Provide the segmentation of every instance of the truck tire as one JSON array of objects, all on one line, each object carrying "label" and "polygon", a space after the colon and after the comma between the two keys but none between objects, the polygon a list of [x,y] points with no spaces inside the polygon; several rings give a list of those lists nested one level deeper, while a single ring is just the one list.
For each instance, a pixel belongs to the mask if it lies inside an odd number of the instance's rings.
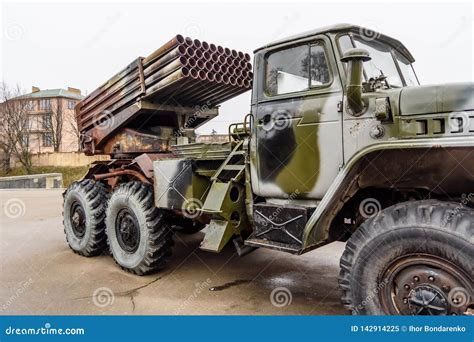
[{"label": "truck tire", "polygon": [[111,196],[108,204],[106,218],[106,228],[110,250],[116,263],[124,270],[137,275],[144,275],[159,270],[164,265],[165,259],[171,253],[171,241],[172,235],[166,223],[163,212],[154,206],[153,193],[151,186],[138,182],[129,182],[118,186]]},{"label": "truck tire", "polygon": [[341,269],[339,279],[343,304],[354,314],[373,315],[459,315],[471,311],[473,306],[474,211],[460,203],[443,202],[432,200],[407,202],[389,207],[381,211],[374,217],[369,219],[358,228],[348,241],[340,262]]},{"label": "truck tire", "polygon": [[71,184],[63,195],[63,220],[64,230],[69,247],[77,254],[88,257],[100,254],[104,251],[107,245],[106,240],[105,226],[104,222],[106,209],[107,197],[108,193],[103,183],[95,182],[89,179],[85,179]]}]

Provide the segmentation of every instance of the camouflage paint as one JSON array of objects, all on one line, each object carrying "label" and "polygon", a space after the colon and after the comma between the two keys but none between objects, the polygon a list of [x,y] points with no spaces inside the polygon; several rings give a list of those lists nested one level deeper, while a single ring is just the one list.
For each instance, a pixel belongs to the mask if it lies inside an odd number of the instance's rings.
[{"label": "camouflage paint", "polygon": [[[309,39],[260,50],[255,58],[255,74],[252,111],[254,118],[253,136],[250,143],[252,186],[255,194],[263,197],[284,198],[298,190],[298,198],[320,199],[328,188],[343,161],[342,146],[341,115],[338,111],[338,105],[342,98],[342,88],[335,65],[331,44],[328,38],[320,35]],[[311,44],[317,42],[324,46],[330,75],[330,84],[300,92],[270,96],[264,92],[265,66],[265,56],[280,49],[298,45]]]},{"label": "camouflage paint", "polygon": [[[438,150],[454,150],[461,148],[474,148],[474,83],[469,83],[431,86],[406,87],[395,89],[378,89],[372,92],[364,93],[363,97],[367,104],[367,111],[357,118],[348,113],[346,96],[343,107],[344,166],[323,198],[305,227],[302,253],[322,244],[328,236],[328,228],[342,201],[347,199],[346,189],[352,186],[357,187],[359,182],[357,172],[359,165],[363,170],[367,165],[364,161],[367,156],[374,153],[380,155],[385,151],[392,151],[390,159],[386,164],[396,163],[394,158],[406,158],[408,151],[419,152],[421,156]],[[440,167],[435,165],[430,169],[425,163],[413,169],[413,173],[419,172],[421,177],[446,179],[451,171],[445,171]],[[463,191],[473,191],[472,173],[474,175],[474,163],[465,160],[462,170],[469,170],[457,179],[464,182]],[[376,115],[376,99],[385,99],[390,103],[388,120],[377,120]],[[384,170],[386,178],[399,177],[395,167]],[[346,74],[342,63],[338,62],[342,81],[346,83]],[[383,135],[375,138],[371,133],[377,128],[383,130]],[[448,186],[455,192],[461,191],[455,182]],[[342,56],[339,50],[335,48],[335,53],[339,60]],[[334,45],[337,35],[331,35]],[[460,128],[456,127],[456,123],[464,123]],[[411,183],[410,187],[416,187],[417,183]],[[471,176],[471,182],[464,178]],[[453,119],[455,122],[453,130]]]}]

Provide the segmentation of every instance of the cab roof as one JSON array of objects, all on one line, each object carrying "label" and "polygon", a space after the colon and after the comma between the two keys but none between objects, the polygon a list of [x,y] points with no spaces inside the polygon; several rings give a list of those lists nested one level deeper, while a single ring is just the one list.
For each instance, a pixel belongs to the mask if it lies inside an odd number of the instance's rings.
[{"label": "cab roof", "polygon": [[254,51],[255,54],[261,50],[282,44],[302,39],[321,34],[329,33],[352,32],[356,33],[363,32],[370,32],[371,36],[373,36],[382,41],[390,45],[394,48],[402,53],[411,63],[415,61],[414,57],[413,57],[409,51],[400,41],[393,38],[364,27],[360,26],[344,23],[328,26],[327,26],[304,32],[299,34],[290,36],[285,38],[274,41],[259,48]]}]

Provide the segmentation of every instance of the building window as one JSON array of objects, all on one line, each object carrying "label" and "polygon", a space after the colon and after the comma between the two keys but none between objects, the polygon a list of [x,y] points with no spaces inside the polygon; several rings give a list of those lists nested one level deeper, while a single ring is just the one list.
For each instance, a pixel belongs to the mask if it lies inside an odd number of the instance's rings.
[{"label": "building window", "polygon": [[43,147],[51,147],[53,142],[52,135],[51,133],[43,133],[42,138],[42,143]]},{"label": "building window", "polygon": [[29,146],[29,134],[27,133],[25,133],[21,135],[21,144],[24,146]]},{"label": "building window", "polygon": [[29,99],[26,103],[26,110],[29,111],[33,111],[34,109],[34,101],[30,100]]},{"label": "building window", "polygon": [[324,47],[319,44],[310,45],[306,44],[278,51],[269,55],[266,60],[266,85],[265,90],[266,94],[271,96],[307,90],[313,87],[321,86],[330,83],[330,78],[328,64],[325,55]]},{"label": "building window", "polygon": [[43,115],[42,125],[43,129],[50,129],[52,126],[52,118],[51,114],[47,114]]},{"label": "building window", "polygon": [[68,109],[74,109],[75,105],[76,105],[76,101],[70,100],[68,100]]},{"label": "building window", "polygon": [[40,110],[50,110],[51,108],[51,100],[49,99],[41,99],[40,102]]}]

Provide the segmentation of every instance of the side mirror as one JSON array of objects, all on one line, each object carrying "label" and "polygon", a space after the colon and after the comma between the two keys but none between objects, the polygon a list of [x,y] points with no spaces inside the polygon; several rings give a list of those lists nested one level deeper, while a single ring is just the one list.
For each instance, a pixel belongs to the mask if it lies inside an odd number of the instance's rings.
[{"label": "side mirror", "polygon": [[341,61],[348,64],[347,74],[348,74],[347,84],[346,88],[349,113],[354,116],[361,116],[367,109],[362,97],[362,80],[363,62],[371,60],[370,54],[367,50],[358,48],[353,48],[345,51]]}]

